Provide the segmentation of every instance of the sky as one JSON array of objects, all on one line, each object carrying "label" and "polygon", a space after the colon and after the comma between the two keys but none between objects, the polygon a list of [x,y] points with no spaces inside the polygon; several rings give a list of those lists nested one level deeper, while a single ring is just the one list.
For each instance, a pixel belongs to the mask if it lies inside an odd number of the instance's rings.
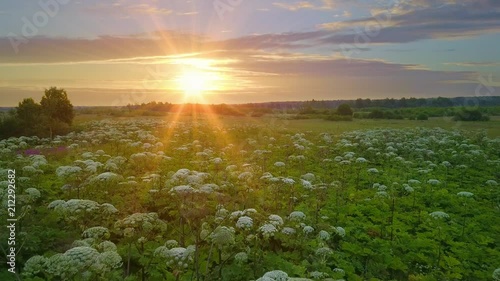
[{"label": "sky", "polygon": [[40,99],[45,89],[53,86],[65,89],[74,106],[91,105],[112,106],[160,101],[164,102],[239,103],[298,100],[327,100],[371,98],[482,96],[500,95],[500,0],[490,0],[226,0],[18,0],[0,2],[0,106],[15,106],[24,98]]}]

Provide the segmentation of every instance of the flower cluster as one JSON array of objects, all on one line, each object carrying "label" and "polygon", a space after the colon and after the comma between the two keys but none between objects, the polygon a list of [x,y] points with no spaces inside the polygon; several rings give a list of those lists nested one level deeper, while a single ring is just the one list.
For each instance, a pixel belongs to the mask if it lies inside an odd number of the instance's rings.
[{"label": "flower cluster", "polygon": [[240,218],[239,216],[237,223],[236,221],[236,226],[237,228],[246,229],[252,228],[253,224],[253,219],[247,216],[241,216]]}]

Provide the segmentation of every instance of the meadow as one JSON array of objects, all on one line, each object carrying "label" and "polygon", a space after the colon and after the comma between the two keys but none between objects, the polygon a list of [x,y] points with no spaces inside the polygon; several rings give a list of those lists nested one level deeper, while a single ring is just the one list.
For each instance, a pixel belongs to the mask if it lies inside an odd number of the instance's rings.
[{"label": "meadow", "polygon": [[[121,118],[79,114],[74,120],[76,131],[53,138],[23,137],[0,140],[2,187],[0,195],[6,208],[0,209],[0,219],[6,220],[9,179],[15,178],[18,223],[16,233],[17,257],[16,280],[328,280],[500,280],[500,189],[500,119],[493,117],[489,122],[455,122],[445,118],[431,118],[427,121],[407,120],[355,120],[351,122],[336,122],[314,119],[292,120],[286,115],[267,115],[259,118],[204,115]],[[8,232],[1,232],[2,249],[7,249]],[[2,268],[1,280],[11,280],[12,275]],[[15,177],[8,177],[8,170],[15,170]]]}]

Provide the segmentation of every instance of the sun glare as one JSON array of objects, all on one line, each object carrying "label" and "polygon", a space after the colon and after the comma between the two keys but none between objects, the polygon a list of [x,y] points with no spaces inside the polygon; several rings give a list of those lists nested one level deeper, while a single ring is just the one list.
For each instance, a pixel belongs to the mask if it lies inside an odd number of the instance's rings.
[{"label": "sun glare", "polygon": [[184,66],[182,70],[175,80],[175,87],[180,91],[184,92],[186,98],[200,98],[205,93],[222,89],[222,85],[223,76],[206,61],[205,60],[195,61],[190,59],[180,63]]}]

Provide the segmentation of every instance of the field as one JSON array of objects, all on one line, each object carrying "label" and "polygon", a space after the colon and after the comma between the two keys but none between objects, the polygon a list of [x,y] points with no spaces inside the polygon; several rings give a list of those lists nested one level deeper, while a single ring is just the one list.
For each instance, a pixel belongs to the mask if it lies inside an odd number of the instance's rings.
[{"label": "field", "polygon": [[[456,122],[440,117],[425,121],[397,120],[357,120],[350,122],[336,122],[321,120],[292,120],[285,115],[259,117],[183,116],[171,114],[166,117],[109,118],[97,115],[77,115],[74,122],[76,131],[50,140],[33,137],[12,138],[0,141],[2,177],[0,197],[6,202],[0,212],[3,221],[13,212],[18,219],[15,234],[17,277],[23,280],[381,280],[489,280],[500,276],[500,189],[500,119],[494,117],[490,122]],[[1,248],[8,254],[9,232],[0,233]],[[7,208],[9,195],[15,195],[15,210]],[[3,267],[0,280],[10,280],[11,276]]]}]

